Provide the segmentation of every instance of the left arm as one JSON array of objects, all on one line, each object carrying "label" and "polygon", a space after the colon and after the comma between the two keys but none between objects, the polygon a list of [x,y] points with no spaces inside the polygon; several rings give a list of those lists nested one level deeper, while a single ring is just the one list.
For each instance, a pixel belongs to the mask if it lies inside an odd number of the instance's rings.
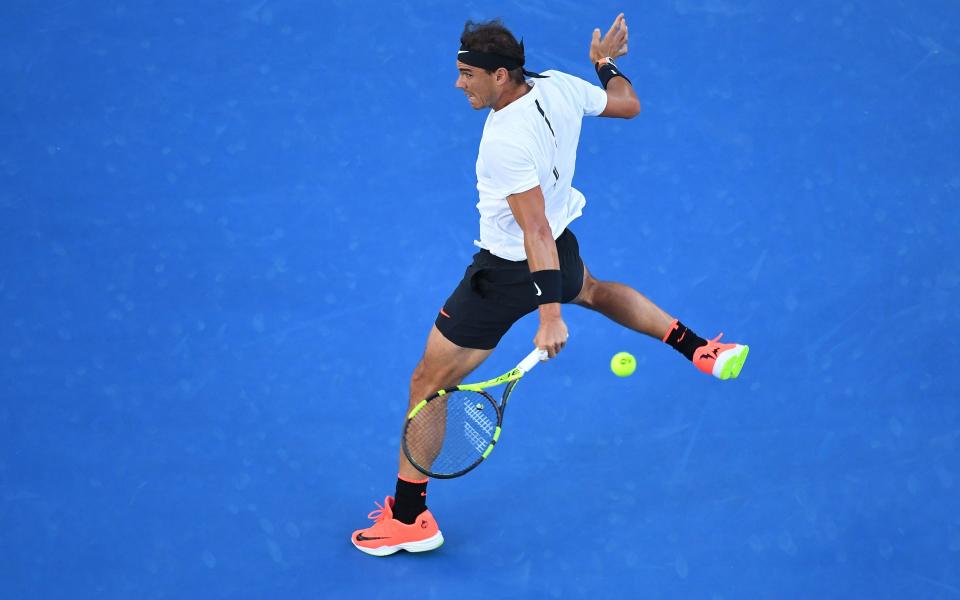
[{"label": "left arm", "polygon": [[631,83],[626,79],[622,77],[616,77],[611,79],[606,89],[608,98],[607,107],[597,116],[630,119],[636,117],[641,112],[641,105],[639,100]]},{"label": "left arm", "polygon": [[[594,30],[589,53],[591,62],[595,67],[599,67],[599,63],[608,59],[616,59],[626,54],[628,50],[628,29],[624,14],[620,13],[606,34],[601,38],[599,29]],[[606,86],[607,98],[607,106],[599,116],[629,119],[636,117],[641,112],[641,105],[638,97],[631,83],[624,77],[619,76],[610,79]]]},{"label": "left arm", "polygon": [[[515,218],[524,235],[524,246],[531,273],[560,269],[559,257],[550,226],[545,214],[545,201],[540,187],[537,186],[529,190],[508,196],[507,200]],[[540,304],[539,309],[540,325],[534,340],[536,347],[546,350],[552,359],[565,345],[569,334],[561,315],[561,305],[558,301]]]}]

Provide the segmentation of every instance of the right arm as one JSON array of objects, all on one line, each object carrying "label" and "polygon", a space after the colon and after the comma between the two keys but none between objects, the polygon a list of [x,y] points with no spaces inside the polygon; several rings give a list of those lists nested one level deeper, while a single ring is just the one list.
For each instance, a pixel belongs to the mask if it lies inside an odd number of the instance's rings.
[{"label": "right arm", "polygon": [[[559,258],[555,241],[545,213],[545,202],[540,185],[529,190],[508,196],[507,200],[515,219],[523,232],[525,252],[531,273],[539,271],[551,270],[559,272],[560,268]],[[562,318],[560,299],[538,305],[540,324],[534,339],[535,347],[548,351],[548,356],[552,358],[563,349],[569,336],[568,329]]]},{"label": "right arm", "polygon": [[[595,68],[601,60],[608,58],[615,59],[626,54],[628,49],[628,30],[624,15],[620,13],[606,34],[601,38],[599,29],[594,30],[590,48],[590,59]],[[610,80],[606,88],[607,96],[607,106],[598,116],[607,117],[630,119],[638,115],[641,110],[641,104],[631,83],[623,77],[617,76]]]}]

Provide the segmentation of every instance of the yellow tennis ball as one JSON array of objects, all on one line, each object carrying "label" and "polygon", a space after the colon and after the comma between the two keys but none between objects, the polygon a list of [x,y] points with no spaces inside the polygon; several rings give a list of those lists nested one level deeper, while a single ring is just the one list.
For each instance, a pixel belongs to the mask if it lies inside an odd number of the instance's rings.
[{"label": "yellow tennis ball", "polygon": [[625,352],[619,352],[612,357],[610,367],[614,374],[620,377],[626,377],[632,374],[636,368],[636,359],[632,354]]}]

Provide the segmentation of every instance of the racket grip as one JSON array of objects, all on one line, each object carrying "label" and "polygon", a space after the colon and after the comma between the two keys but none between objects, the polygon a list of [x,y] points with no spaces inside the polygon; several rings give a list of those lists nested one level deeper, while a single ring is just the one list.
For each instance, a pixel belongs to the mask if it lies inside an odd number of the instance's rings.
[{"label": "racket grip", "polygon": [[542,349],[537,348],[533,351],[518,364],[517,368],[524,373],[528,372],[541,361],[547,359],[548,355],[547,351]]}]

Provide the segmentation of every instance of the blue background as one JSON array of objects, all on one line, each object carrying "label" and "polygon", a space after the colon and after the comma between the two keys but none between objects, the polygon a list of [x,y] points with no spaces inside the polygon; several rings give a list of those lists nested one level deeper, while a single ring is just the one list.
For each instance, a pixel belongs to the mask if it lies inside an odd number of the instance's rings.
[{"label": "blue background", "polygon": [[[563,1],[382,3],[281,1],[86,3],[12,0],[0,6],[0,596],[4,598],[436,598],[638,596],[661,598],[955,598],[960,596],[960,412],[956,380],[960,229],[960,9],[955,2],[680,0],[620,5]],[[348,536],[395,484],[397,446],[408,381],[436,312],[470,261],[476,231],[474,160],[484,117],[455,88],[454,52],[464,20],[500,16],[526,43],[530,69],[560,69],[594,81],[587,54],[591,30],[606,27],[621,9],[631,25],[630,55],[619,62],[638,89],[645,111],[636,121],[586,120],[575,182],[589,202],[575,229],[594,275],[632,284],[701,334],[750,344],[753,351],[739,381],[721,382],[702,376],[672,350],[575,307],[565,309],[572,342],[558,359],[534,371],[515,397],[501,443],[488,463],[465,479],[431,484],[430,502],[448,542],[437,552],[376,559],[353,550]],[[537,319],[518,323],[474,378],[496,376],[529,351]],[[611,376],[608,358],[623,349],[638,356],[638,372],[626,380]]]}]

